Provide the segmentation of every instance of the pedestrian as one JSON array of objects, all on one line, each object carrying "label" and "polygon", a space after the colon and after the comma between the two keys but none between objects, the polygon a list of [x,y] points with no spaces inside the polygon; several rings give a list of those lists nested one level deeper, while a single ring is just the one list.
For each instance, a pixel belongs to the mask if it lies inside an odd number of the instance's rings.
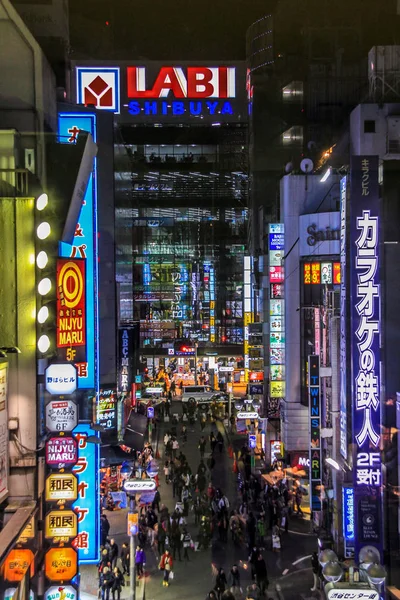
[{"label": "pedestrian", "polygon": [[136,551],[135,559],[136,569],[137,578],[140,579],[144,572],[143,568],[145,563],[146,563],[146,556],[144,551],[142,547],[140,546],[139,546]]},{"label": "pedestrian", "polygon": [[256,581],[262,595],[265,595],[265,593],[268,588],[269,583],[266,563],[260,551],[254,566],[255,570]]},{"label": "pedestrian", "polygon": [[102,571],[100,578],[101,600],[109,600],[110,593],[110,589],[112,585],[112,574],[109,568],[110,567],[105,566]]},{"label": "pedestrian", "polygon": [[110,524],[107,517],[105,513],[102,513],[100,521],[101,541],[101,545],[105,547],[107,540],[110,528]]},{"label": "pedestrian", "polygon": [[157,525],[156,533],[157,537],[157,548],[160,558],[165,551],[166,541],[167,534],[165,529],[163,523],[161,523]]},{"label": "pedestrian", "polygon": [[119,554],[119,550],[118,546],[113,538],[110,540],[109,551],[109,560],[111,564],[113,570],[116,566]]},{"label": "pedestrian", "polygon": [[[152,508],[153,512],[154,512],[156,508],[158,513],[160,512],[160,502],[161,498],[160,494],[159,489],[156,489],[156,490],[152,504]],[[156,514],[155,516],[156,520],[157,520]]]},{"label": "pedestrian", "polygon": [[122,586],[126,585],[125,584],[125,581],[123,575],[118,567],[115,567],[113,571],[112,583],[111,585],[112,595],[112,599],[115,600],[120,600]]},{"label": "pedestrian", "polygon": [[224,571],[222,567],[218,569],[218,572],[216,578],[214,589],[216,590],[218,597],[219,600],[221,600],[221,597],[225,590],[227,585],[227,579]]},{"label": "pedestrian", "polygon": [[176,394],[176,385],[175,380],[172,380],[170,388],[171,393],[173,398],[175,398]]},{"label": "pedestrian", "polygon": [[205,600],[217,600],[217,595],[215,591],[213,590],[211,590],[207,595]]},{"label": "pedestrian", "polygon": [[130,552],[128,545],[124,542],[121,547],[121,555],[120,555],[122,567],[122,573],[125,574],[129,574],[130,560],[129,561],[130,557],[129,551]]},{"label": "pedestrian", "polygon": [[252,512],[249,512],[246,523],[246,525],[248,541],[249,548],[253,548],[255,546],[256,534],[256,520]]},{"label": "pedestrian", "polygon": [[182,438],[183,444],[184,446],[187,441],[187,428],[185,424],[184,425],[183,423],[181,432],[182,434]]},{"label": "pedestrian", "polygon": [[302,498],[302,491],[300,487],[301,486],[297,487],[295,494],[295,500],[297,512],[298,515],[303,516],[303,513],[301,508]]},{"label": "pedestrian", "polygon": [[220,431],[219,431],[217,435],[217,436],[216,440],[218,445],[219,451],[221,454],[223,449],[224,444],[224,440],[222,435]]},{"label": "pedestrian", "polygon": [[163,586],[168,587],[169,585],[169,580],[170,576],[173,566],[173,559],[169,552],[169,550],[166,550],[161,557],[159,565],[159,570],[164,570],[163,585]]},{"label": "pedestrian", "polygon": [[312,554],[311,563],[313,574],[313,586],[310,591],[314,591],[319,590],[320,586],[321,566],[319,562],[317,552],[313,552]]},{"label": "pedestrian", "polygon": [[177,439],[175,437],[172,442],[172,455],[173,459],[175,459],[177,455],[177,451],[179,450],[179,443]]},{"label": "pedestrian", "polygon": [[109,567],[110,566],[109,549],[104,547],[101,551],[100,561],[98,567],[101,573],[105,566]]},{"label": "pedestrian", "polygon": [[203,412],[200,419],[200,421],[201,431],[203,432],[205,428],[206,424],[206,416]]},{"label": "pedestrian", "polygon": [[259,587],[256,582],[254,582],[247,586],[246,593],[246,600],[259,600],[261,595],[261,592]]},{"label": "pedestrian", "polygon": [[264,548],[265,538],[266,533],[265,529],[265,525],[264,514],[260,514],[257,520],[257,526],[256,524],[257,534],[257,538],[258,538],[257,542],[259,546],[259,547]]},{"label": "pedestrian", "polygon": [[190,561],[188,551],[191,546],[192,542],[191,536],[186,527],[186,525],[183,529],[181,536],[181,541],[183,545],[184,551],[184,560],[187,559],[187,561]]},{"label": "pedestrian", "polygon": [[201,436],[201,437],[198,444],[198,448],[200,452],[201,459],[205,458],[204,457],[206,446],[206,440],[204,436]]},{"label": "pedestrian", "polygon": [[254,580],[256,575],[255,565],[258,558],[259,553],[258,549],[254,546],[253,546],[250,551],[248,559],[251,565],[251,579]]},{"label": "pedestrian", "polygon": [[241,588],[240,573],[237,564],[234,564],[231,569],[230,573],[231,583],[231,589],[232,593],[237,594],[241,593]]},{"label": "pedestrian", "polygon": [[204,474],[201,473],[197,475],[197,487],[200,494],[203,494],[206,486],[206,478]]},{"label": "pedestrian", "polygon": [[212,454],[214,453],[215,447],[217,443],[217,438],[216,440],[215,436],[213,432],[211,432],[209,437],[210,443],[210,449]]},{"label": "pedestrian", "polygon": [[215,460],[213,455],[211,454],[209,458],[207,460],[207,465],[210,471],[212,471],[215,465]]}]

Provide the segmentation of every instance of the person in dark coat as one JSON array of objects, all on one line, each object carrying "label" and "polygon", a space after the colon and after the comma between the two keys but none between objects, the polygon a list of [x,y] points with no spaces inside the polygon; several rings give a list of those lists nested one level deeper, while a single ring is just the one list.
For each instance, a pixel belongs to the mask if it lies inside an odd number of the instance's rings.
[{"label": "person in dark coat", "polygon": [[113,538],[110,540],[109,551],[109,559],[113,570],[116,567],[119,554],[119,550],[118,546]]},{"label": "person in dark coat", "polygon": [[221,597],[225,590],[227,585],[227,579],[224,571],[223,568],[220,568],[216,577],[215,585],[214,588],[216,591],[218,595],[219,600],[221,599]]},{"label": "person in dark coat", "polygon": [[103,569],[102,573],[100,575],[100,579],[101,599],[104,600],[109,600],[111,585],[112,587],[112,574],[109,568],[110,567],[105,566]]},{"label": "person in dark coat", "polygon": [[224,440],[222,435],[220,431],[219,431],[217,435],[217,442],[220,454],[221,453],[222,453],[223,448],[224,444]]},{"label": "person in dark coat", "polygon": [[101,538],[101,545],[105,547],[107,540],[110,529],[110,524],[107,517],[105,513],[104,512],[101,516],[100,522]]},{"label": "person in dark coat", "polygon": [[124,586],[125,584],[124,577],[118,567],[115,567],[113,571],[112,581],[111,585],[112,595],[112,599],[115,600],[120,600],[121,590],[123,585]]},{"label": "person in dark coat", "polygon": [[124,542],[121,547],[121,557],[120,555],[123,572],[123,574],[129,574],[130,562],[130,551],[128,545]]},{"label": "person in dark coat", "polygon": [[268,587],[269,583],[266,563],[260,551],[258,555],[257,559],[254,564],[254,567],[257,585],[259,586],[262,595],[264,595],[266,590]]}]

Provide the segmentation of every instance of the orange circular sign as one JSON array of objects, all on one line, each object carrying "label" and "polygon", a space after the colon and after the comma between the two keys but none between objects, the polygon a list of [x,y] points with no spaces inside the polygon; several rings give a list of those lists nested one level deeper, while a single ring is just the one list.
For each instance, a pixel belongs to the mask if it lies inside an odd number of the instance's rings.
[{"label": "orange circular sign", "polygon": [[63,265],[58,275],[58,288],[62,288],[66,308],[73,308],[78,305],[81,300],[84,288],[82,273],[78,266],[74,262],[70,261]]},{"label": "orange circular sign", "polygon": [[72,547],[50,548],[47,552],[45,558],[45,574],[48,579],[52,581],[59,582],[72,580],[75,576],[77,572],[78,561],[76,552]]},{"label": "orange circular sign", "polygon": [[34,556],[32,551],[28,549],[13,549],[8,554],[4,564],[4,579],[11,582],[17,582],[22,580],[29,567],[31,568],[31,577],[34,573],[34,561],[33,563]]}]

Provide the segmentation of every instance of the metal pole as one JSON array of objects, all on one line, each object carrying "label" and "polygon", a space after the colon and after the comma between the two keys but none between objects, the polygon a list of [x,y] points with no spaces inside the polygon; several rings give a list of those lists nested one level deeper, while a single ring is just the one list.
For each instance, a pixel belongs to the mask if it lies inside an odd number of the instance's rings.
[{"label": "metal pole", "polygon": [[195,385],[199,384],[198,383],[197,366],[197,356],[198,346],[196,342],[195,344]]},{"label": "metal pole", "polygon": [[150,446],[152,442],[152,419],[149,419],[148,434],[148,439]]},{"label": "metal pole", "polygon": [[[136,600],[136,567],[135,563],[136,545],[136,536],[130,532],[130,596],[131,600]],[[134,497],[131,497],[130,503],[131,505],[131,511],[134,512],[135,508],[135,502]]]}]

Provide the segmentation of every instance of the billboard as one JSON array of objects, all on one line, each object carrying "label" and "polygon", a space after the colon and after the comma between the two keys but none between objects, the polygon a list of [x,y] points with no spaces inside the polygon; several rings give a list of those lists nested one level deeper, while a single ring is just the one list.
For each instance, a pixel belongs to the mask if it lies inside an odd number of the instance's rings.
[{"label": "billboard", "polygon": [[309,378],[308,382],[309,396],[310,440],[310,480],[311,500],[310,504],[313,511],[322,511],[321,494],[322,471],[321,440],[321,408],[320,385],[320,358],[316,355],[310,355],[308,359],[308,372]]},{"label": "billboard", "polygon": [[284,244],[285,240],[284,229],[284,225],[279,223],[272,224],[268,225],[268,248],[269,268],[270,290],[270,325],[269,348],[269,367],[270,371],[269,394],[269,398],[267,412],[270,417],[274,417],[279,416],[279,408],[277,414],[277,408],[285,396],[285,326],[284,303]]},{"label": "billboard", "polygon": [[87,437],[96,435],[96,431],[91,430],[90,425],[81,423],[74,429],[74,435],[78,443],[78,461],[72,469],[78,480],[78,497],[73,506],[78,518],[78,534],[72,544],[78,552],[79,563],[96,564],[99,559],[99,537],[100,515],[99,488],[99,445],[86,442]]},{"label": "billboard", "polygon": [[58,349],[57,355],[61,358],[80,362],[86,360],[86,309],[85,286],[85,261],[82,259],[57,259],[56,276],[57,280],[56,293],[56,345]]},{"label": "billboard", "polygon": [[109,387],[111,388],[101,388],[99,391],[97,403],[97,423],[106,429],[106,433],[112,433],[116,430],[117,424],[117,398],[116,389]]},{"label": "billboard", "polygon": [[327,212],[325,213],[316,213],[303,215],[299,216],[299,252],[300,256],[338,255],[340,251],[340,212]]},{"label": "billboard", "polygon": [[340,257],[340,355],[339,359],[340,363],[340,452],[344,459],[347,459],[348,451],[347,416],[347,332],[347,327],[346,323],[347,311],[347,266],[346,253],[347,231],[346,221],[347,215],[347,176],[342,178],[340,182],[341,220]]},{"label": "billboard", "polygon": [[350,282],[351,300],[352,410],[353,426],[352,441],[356,449],[353,468],[354,478],[356,527],[356,556],[364,545],[373,545],[378,549],[383,562],[382,497],[381,443],[380,354],[380,290],[379,269],[380,265],[379,246],[380,205],[378,175],[379,161],[377,156],[352,156],[351,165],[350,196]]},{"label": "billboard", "polygon": [[[71,355],[70,360],[77,366],[78,376],[78,388],[97,389],[98,375],[96,371],[98,351],[98,259],[97,236],[97,163],[95,158],[92,172],[84,196],[76,227],[72,245],[62,242],[59,246],[59,252],[61,257],[74,260],[68,262],[75,262],[75,259],[84,259],[85,267],[86,311],[85,333],[86,337],[86,359],[79,360],[79,350],[82,346],[76,345],[77,356]],[[89,132],[96,143],[96,113],[73,113],[63,112],[58,114],[58,139],[60,143],[75,144],[81,130]],[[74,328],[78,327],[75,321]],[[72,285],[72,280],[67,282]],[[74,276],[78,277],[77,271]]]}]

